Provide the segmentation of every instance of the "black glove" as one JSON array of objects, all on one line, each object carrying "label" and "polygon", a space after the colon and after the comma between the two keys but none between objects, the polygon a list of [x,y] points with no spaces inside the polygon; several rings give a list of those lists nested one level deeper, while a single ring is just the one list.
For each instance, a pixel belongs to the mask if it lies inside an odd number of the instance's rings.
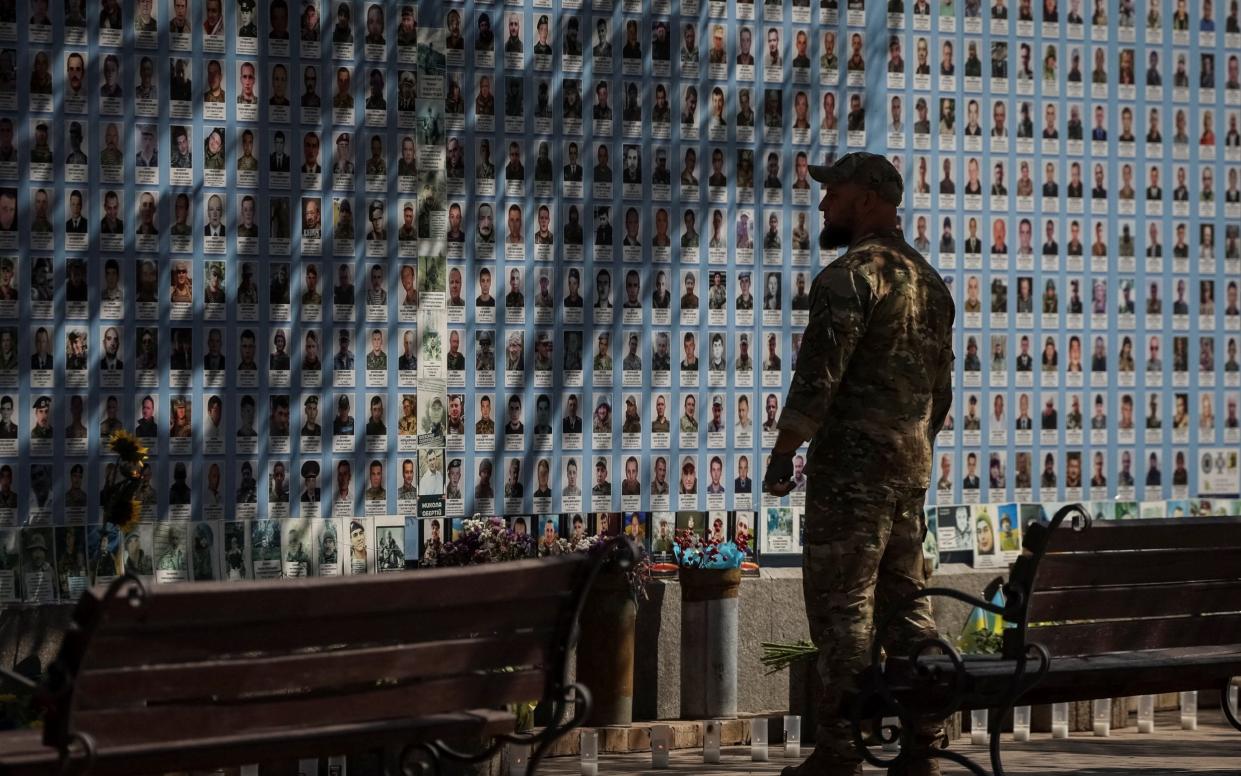
[{"label": "black glove", "polygon": [[794,471],[792,454],[781,455],[773,453],[767,465],[764,481],[764,489],[770,491],[773,486],[792,480]]}]

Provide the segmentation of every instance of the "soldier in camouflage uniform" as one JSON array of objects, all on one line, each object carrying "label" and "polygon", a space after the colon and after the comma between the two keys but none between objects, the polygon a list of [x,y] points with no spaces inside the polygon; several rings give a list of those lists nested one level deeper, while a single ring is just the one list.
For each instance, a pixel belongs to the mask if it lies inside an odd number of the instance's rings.
[{"label": "soldier in camouflage uniform", "polygon": [[[794,487],[792,455],[809,439],[803,571],[805,601],[812,638],[819,650],[818,668],[826,690],[818,715],[815,753],[801,765],[784,769],[786,776],[852,776],[863,772],[841,704],[857,689],[857,674],[869,664],[874,627],[894,601],[926,586],[928,573],[922,558],[924,490],[929,486],[933,443],[951,403],[953,300],[940,275],[902,237],[896,212],[904,190],[900,175],[883,156],[853,152],[829,167],[811,167],[811,175],[823,185],[824,247],[847,246],[847,252],[817,275],[810,293],[810,317],[766,474],[766,490],[781,497]],[[919,640],[936,635],[930,604],[925,598],[903,612],[883,647],[891,654],[906,654]],[[892,770],[901,774],[939,774],[937,761],[924,755]],[[938,724],[915,731],[915,742],[925,752],[942,734]]]}]

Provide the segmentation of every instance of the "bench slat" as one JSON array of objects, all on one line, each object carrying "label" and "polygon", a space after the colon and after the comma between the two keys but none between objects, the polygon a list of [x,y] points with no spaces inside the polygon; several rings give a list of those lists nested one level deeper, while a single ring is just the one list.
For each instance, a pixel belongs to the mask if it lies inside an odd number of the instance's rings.
[{"label": "bench slat", "polygon": [[1103,619],[1140,618],[1236,611],[1241,611],[1241,580],[1186,583],[1180,582],[1157,585],[1110,587],[1085,590],[1075,589],[1035,590],[1031,598],[1029,622],[1065,621],[1091,619]]},{"label": "bench slat", "polygon": [[1099,621],[1085,623],[1030,627],[1026,640],[1044,644],[1054,657],[1164,648],[1207,646],[1241,643],[1241,614],[1222,614],[1197,617],[1152,618],[1137,620]]},{"label": "bench slat", "polygon": [[1226,548],[1157,550],[1055,554],[1044,557],[1038,566],[1034,590],[1081,587],[1095,588],[1108,586],[1241,579],[1241,547]]},{"label": "bench slat", "polygon": [[[446,610],[541,597],[557,593],[569,594],[590,560],[584,552],[561,556],[490,565],[359,577],[239,582],[211,582],[162,586],[139,607],[133,607],[122,597],[103,605],[109,627],[121,628],[125,623],[147,623],[148,632],[158,628],[221,626],[242,631],[247,624],[338,617],[343,614],[376,616],[405,615],[411,612]],[[91,591],[91,595],[102,596],[102,591]]]},{"label": "bench slat", "polygon": [[[379,686],[340,694],[272,696],[228,703],[192,702],[79,712],[74,715],[78,729],[90,731],[101,748],[163,743],[172,745],[188,737],[204,738],[271,733],[273,740],[284,737],[288,729],[316,720],[331,720],[333,724],[360,723],[416,717],[473,708],[498,707],[508,703],[536,700],[543,694],[545,676],[541,670],[529,669],[519,671],[445,677],[397,686]],[[221,682],[232,681],[226,666],[221,667]]]},{"label": "bench slat", "polygon": [[93,639],[84,670],[124,667],[139,662],[149,665],[219,659],[223,668],[231,657],[238,658],[338,645],[356,648],[366,645],[430,642],[509,633],[524,629],[547,630],[561,623],[570,591],[544,591],[543,597],[465,607],[431,613],[415,610],[394,615],[358,614],[339,609],[334,615],[293,621],[277,616],[271,621],[227,629],[215,623],[181,622],[179,629],[147,628],[138,623],[115,628],[106,623]]},{"label": "bench slat", "polygon": [[[241,659],[225,662],[215,660],[87,671],[79,676],[75,696],[78,710],[97,710],[160,702],[213,698],[223,703],[240,695],[288,690],[329,691],[339,687],[357,687],[377,677],[397,681],[416,680],[498,668],[542,664],[552,631],[544,629],[520,634],[419,644],[404,644],[358,649],[339,649],[317,653]],[[228,681],[221,681],[222,673],[227,675]]]},{"label": "bench slat", "polygon": [[[467,713],[435,715],[418,719],[387,720],[375,723],[314,725],[303,719],[273,737],[269,732],[244,732],[229,736],[194,738],[187,737],[171,745],[163,742],[133,744],[100,750],[90,776],[133,776],[137,773],[164,773],[173,763],[179,769],[208,769],[213,773],[218,767],[308,757],[324,757],[368,751],[382,747],[449,737],[485,738],[515,730],[515,718],[507,712],[480,709]],[[14,776],[45,776],[56,771],[56,751],[47,747],[11,754],[7,745],[9,737],[17,732],[30,733],[36,745],[40,742],[37,731],[7,731],[0,736],[4,743],[4,752],[0,758],[5,773]]]},{"label": "bench slat", "polygon": [[1229,517],[1129,520],[1123,521],[1095,521],[1087,531],[1074,531],[1066,524],[1051,533],[1046,552],[1050,554],[1069,552],[1082,552],[1108,550],[1157,549],[1209,549],[1241,546],[1241,518]]},{"label": "bench slat", "polygon": [[[1241,643],[1225,646],[1163,649],[1069,657],[1053,657],[1052,668],[1040,684],[1021,697],[1020,704],[1053,703],[1195,689],[1217,689],[1227,677],[1241,674]],[[971,689],[964,708],[984,708],[998,701],[1006,692],[1015,669],[1015,661],[1000,659],[996,656],[965,656]],[[935,667],[947,676],[956,671],[948,657],[924,657],[924,664]],[[897,695],[914,698],[921,690],[902,684],[897,686]],[[899,662],[892,665],[897,671],[901,670]]]}]

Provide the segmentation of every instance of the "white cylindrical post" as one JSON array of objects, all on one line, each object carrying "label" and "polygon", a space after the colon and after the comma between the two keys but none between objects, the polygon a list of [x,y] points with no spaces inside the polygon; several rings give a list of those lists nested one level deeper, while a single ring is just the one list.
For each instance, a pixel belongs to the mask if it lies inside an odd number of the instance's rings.
[{"label": "white cylindrical post", "polygon": [[768,721],[766,717],[756,717],[751,719],[751,744],[752,762],[768,762]]},{"label": "white cylindrical post", "polygon": [[1030,730],[1031,710],[1029,706],[1016,706],[1013,711],[1013,735],[1014,741],[1028,741],[1030,737]]},{"label": "white cylindrical post", "polygon": [[667,725],[653,725],[650,732],[651,741],[652,769],[664,769],[668,768],[671,739],[671,728]]},{"label": "white cylindrical post", "polygon": [[785,758],[800,758],[800,753],[801,749],[800,744],[801,720],[800,716],[794,715],[784,715],[785,753]]},{"label": "white cylindrical post", "polygon": [[509,761],[509,776],[526,776],[530,749],[528,745],[509,744],[507,748]]},{"label": "white cylindrical post", "polygon": [[1111,708],[1111,699],[1096,699],[1092,701],[1092,714],[1093,732],[1095,736],[1102,737],[1110,736]]},{"label": "white cylindrical post", "polygon": [[1056,703],[1052,705],[1052,735],[1054,739],[1065,739],[1069,737],[1068,709],[1067,703]]},{"label": "white cylindrical post", "polygon": [[1154,703],[1155,699],[1154,695],[1143,695],[1138,698],[1137,719],[1137,729],[1140,734],[1149,734],[1154,732]]},{"label": "white cylindrical post", "polygon": [[598,732],[594,730],[582,730],[580,738],[581,776],[598,776]]},{"label": "white cylindrical post", "polygon": [[1241,715],[1241,693],[1239,693],[1240,688],[1233,684],[1229,689],[1229,704],[1235,717]]},{"label": "white cylindrical post", "polygon": [[988,738],[988,709],[976,709],[971,711],[971,743],[977,745],[986,745]]},{"label": "white cylindrical post", "polygon": [[1198,726],[1197,713],[1197,691],[1180,692],[1181,722],[1182,730],[1196,730]]},{"label": "white cylindrical post", "polygon": [[717,721],[708,721],[704,723],[703,750],[704,763],[711,764],[718,764],[721,760],[721,724]]}]

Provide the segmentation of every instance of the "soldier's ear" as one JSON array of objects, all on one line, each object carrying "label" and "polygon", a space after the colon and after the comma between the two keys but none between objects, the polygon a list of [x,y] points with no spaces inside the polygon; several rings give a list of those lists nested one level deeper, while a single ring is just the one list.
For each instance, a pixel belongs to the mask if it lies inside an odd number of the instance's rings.
[{"label": "soldier's ear", "polygon": [[853,187],[854,192],[851,198],[855,205],[854,216],[868,212],[878,204],[878,200],[876,194],[872,190],[858,186]]}]

